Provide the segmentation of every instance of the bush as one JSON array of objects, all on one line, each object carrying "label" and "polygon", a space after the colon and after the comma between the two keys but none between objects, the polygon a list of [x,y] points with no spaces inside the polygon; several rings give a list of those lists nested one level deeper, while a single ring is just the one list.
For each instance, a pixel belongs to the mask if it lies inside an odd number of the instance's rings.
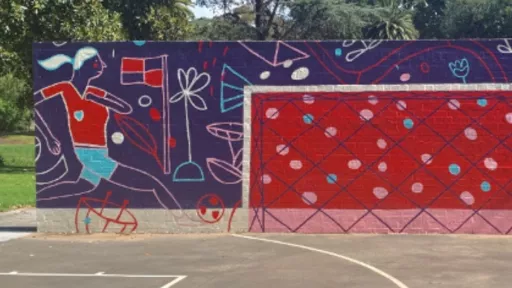
[{"label": "bush", "polygon": [[17,78],[10,74],[0,76],[0,135],[7,132],[26,131],[29,126],[32,117],[30,110],[22,105],[23,101],[29,97],[30,88],[24,80]]}]

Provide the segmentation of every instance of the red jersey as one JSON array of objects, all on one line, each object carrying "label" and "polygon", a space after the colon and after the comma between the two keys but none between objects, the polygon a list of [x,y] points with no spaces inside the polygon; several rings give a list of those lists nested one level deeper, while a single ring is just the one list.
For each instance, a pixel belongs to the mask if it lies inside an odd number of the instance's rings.
[{"label": "red jersey", "polygon": [[44,98],[50,98],[58,95],[62,95],[68,114],[68,120],[72,139],[75,145],[94,146],[99,146],[106,147],[106,127],[109,115],[106,107],[91,101],[85,99],[85,96],[89,93],[101,98],[105,97],[107,93],[103,90],[93,86],[87,86],[83,96],[83,98],[72,83],[67,81],[57,83],[44,88],[41,92]]}]

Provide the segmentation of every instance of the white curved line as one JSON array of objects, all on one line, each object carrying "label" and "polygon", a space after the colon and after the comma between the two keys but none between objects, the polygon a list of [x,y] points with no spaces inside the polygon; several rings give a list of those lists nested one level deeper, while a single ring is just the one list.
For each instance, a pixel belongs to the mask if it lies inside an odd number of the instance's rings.
[{"label": "white curved line", "polygon": [[35,138],[36,142],[35,147],[37,151],[37,154],[35,158],[35,162],[37,162],[39,159],[41,155],[41,143],[39,137],[36,136]]},{"label": "white curved line", "polygon": [[68,167],[67,162],[64,156],[61,156],[55,165],[48,169],[44,171],[35,174],[39,176],[42,175],[44,175],[50,172],[56,168],[62,163],[60,162],[64,162],[64,164],[65,172],[63,173],[58,177],[50,181],[44,182],[36,182],[37,185],[45,185],[54,183],[60,180],[69,172],[69,168]]},{"label": "white curved line", "polygon": [[302,245],[284,242],[281,241],[268,239],[249,236],[236,234],[231,234],[231,236],[253,240],[255,240],[277,244],[298,248],[315,252],[339,258],[368,269],[378,274],[392,282],[398,287],[403,288],[409,288],[406,285],[397,279],[383,271],[377,268],[365,263],[355,259],[332,252],[315,248]]}]

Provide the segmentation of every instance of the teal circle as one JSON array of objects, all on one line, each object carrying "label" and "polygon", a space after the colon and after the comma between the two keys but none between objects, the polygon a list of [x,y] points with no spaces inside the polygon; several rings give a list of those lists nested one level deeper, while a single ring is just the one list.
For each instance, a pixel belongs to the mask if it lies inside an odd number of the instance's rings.
[{"label": "teal circle", "polygon": [[312,123],[314,119],[313,115],[309,114],[307,114],[303,116],[303,119],[304,123],[309,124],[311,124]]},{"label": "teal circle", "polygon": [[451,164],[449,167],[449,172],[453,175],[457,175],[459,174],[461,170],[459,165],[457,164]]},{"label": "teal circle", "polygon": [[491,186],[489,182],[485,181],[483,181],[480,186],[481,190],[484,192],[489,192],[491,190]]},{"label": "teal circle", "polygon": [[337,180],[337,175],[335,174],[329,174],[327,177],[327,182],[330,184],[334,184]]},{"label": "teal circle", "polygon": [[487,99],[483,98],[481,98],[477,100],[477,104],[481,107],[483,107],[487,106],[488,102],[487,103]]},{"label": "teal circle", "polygon": [[404,119],[403,124],[405,128],[409,129],[413,128],[414,124],[413,120],[409,118],[405,118],[407,119]]},{"label": "teal circle", "polygon": [[337,48],[336,50],[335,48],[335,56],[338,57],[342,56],[343,52],[341,48]]}]

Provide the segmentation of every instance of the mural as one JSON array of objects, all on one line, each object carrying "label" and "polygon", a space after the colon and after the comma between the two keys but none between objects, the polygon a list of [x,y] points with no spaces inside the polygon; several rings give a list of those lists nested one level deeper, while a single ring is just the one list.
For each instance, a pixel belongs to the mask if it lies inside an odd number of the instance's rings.
[{"label": "mural", "polygon": [[[281,232],[360,232],[511,233],[512,222],[502,220],[512,217],[512,182],[508,179],[512,144],[512,108],[510,104],[511,91],[409,92],[337,92],[330,89],[308,93],[288,92],[260,92],[247,98],[243,88],[264,86],[285,87],[333,85],[509,83],[512,76],[512,52],[510,39],[493,40],[435,41],[384,41],[380,40],[288,42],[192,42],[34,43],[34,92],[36,121],[37,207],[40,211],[70,210],[77,232],[145,232],[149,224],[143,213],[169,212],[165,218],[152,220],[169,226],[193,229],[216,226],[217,231],[229,231],[238,215],[248,214],[245,230]],[[249,198],[243,196],[244,170],[250,168]],[[250,127],[250,157],[244,158],[244,139]],[[249,101],[251,110],[243,108]]]}]

